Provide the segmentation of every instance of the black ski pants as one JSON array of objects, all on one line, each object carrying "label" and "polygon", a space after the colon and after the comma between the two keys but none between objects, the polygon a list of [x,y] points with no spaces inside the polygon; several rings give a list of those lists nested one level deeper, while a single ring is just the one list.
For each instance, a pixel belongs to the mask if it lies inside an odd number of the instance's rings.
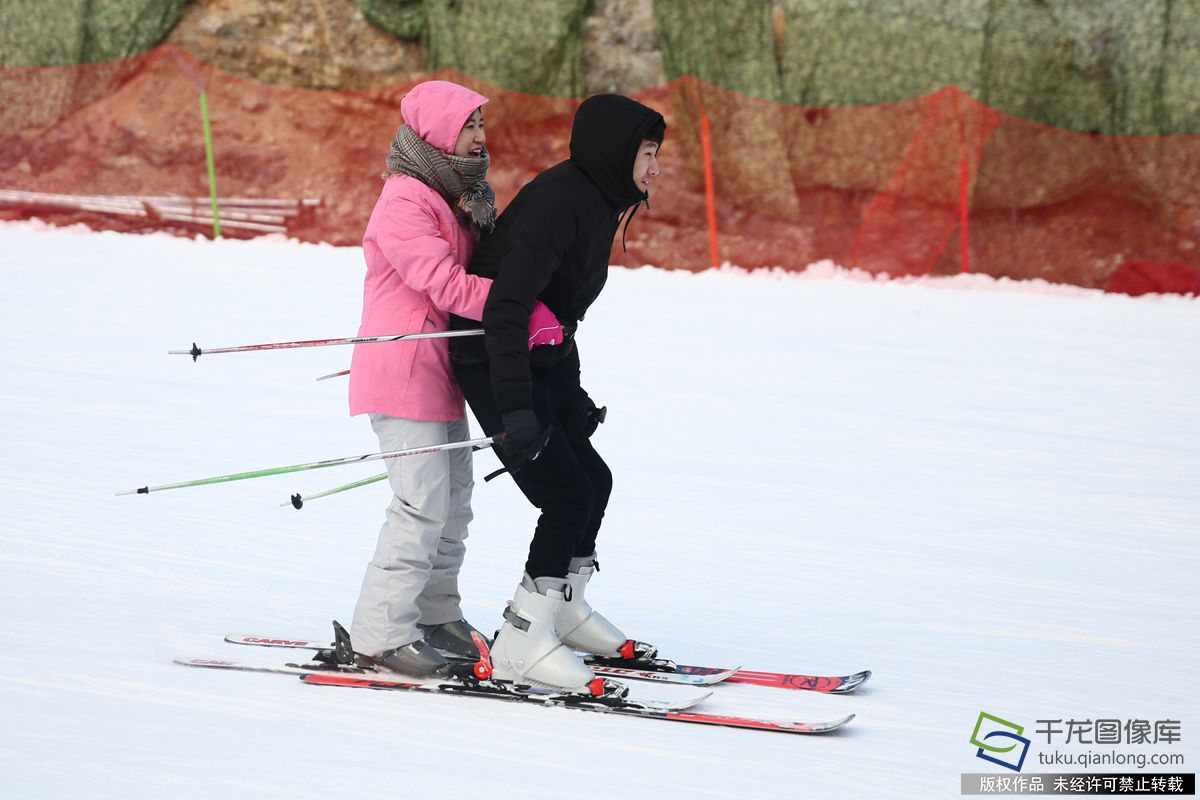
[{"label": "black ski pants", "polygon": [[[575,418],[578,410],[579,390],[556,372],[533,372],[533,409],[542,425],[552,424],[553,430],[547,444],[536,459],[522,463],[513,475],[514,481],[529,501],[541,511],[530,547],[525,569],[532,578],[548,576],[566,577],[572,557],[585,557],[594,553],[596,540],[612,488],[611,472]],[[487,363],[466,365],[454,363],[455,374],[469,406],[486,435],[502,434],[504,426],[494,400]],[[508,461],[497,446],[492,447],[506,467]]]}]

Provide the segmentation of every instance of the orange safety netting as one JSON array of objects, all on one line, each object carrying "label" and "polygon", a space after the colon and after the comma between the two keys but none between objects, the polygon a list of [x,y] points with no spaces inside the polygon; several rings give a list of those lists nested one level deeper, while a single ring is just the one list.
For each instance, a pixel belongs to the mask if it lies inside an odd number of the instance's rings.
[{"label": "orange safety netting", "polygon": [[[711,266],[700,121],[709,118],[720,258],[743,267],[776,266],[796,270],[821,260],[889,275],[980,273],[1130,291],[1200,292],[1200,136],[1134,137],[1096,136],[1047,127],[1000,114],[952,87],[901,103],[841,109],[808,108],[757,100],[686,77],[634,95],[665,114],[669,127],[649,211],[639,214],[629,231],[627,253],[615,246],[612,263],[698,269]],[[297,239],[357,244],[380,188],[380,174],[399,120],[399,101],[411,84],[348,92],[284,89],[255,84],[209,68],[166,46],[118,62],[58,68],[0,68],[0,218],[41,218],[125,230],[212,231],[204,204],[209,192],[198,100],[203,87],[210,107],[218,187],[231,223],[222,233],[242,237],[281,228]],[[521,95],[446,73],[492,98],[486,109],[494,188],[501,208],[533,174],[564,158],[576,100]],[[115,211],[115,201],[70,205],[61,196],[144,197],[139,214]],[[233,223],[258,218],[246,211],[257,197],[263,206],[293,204],[269,226]]]}]

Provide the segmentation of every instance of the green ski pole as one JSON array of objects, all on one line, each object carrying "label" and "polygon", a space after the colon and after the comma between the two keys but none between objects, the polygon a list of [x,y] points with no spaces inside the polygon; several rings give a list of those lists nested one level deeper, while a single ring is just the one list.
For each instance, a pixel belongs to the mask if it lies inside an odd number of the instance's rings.
[{"label": "green ski pole", "polygon": [[303,496],[298,493],[292,495],[289,500],[279,505],[283,506],[291,505],[297,509],[301,509],[306,501],[328,496],[373,483],[386,479],[388,476],[386,472],[375,476],[363,479],[331,489],[307,496]]},{"label": "green ski pole", "polygon": [[368,461],[432,453],[447,450],[469,447],[473,450],[483,449],[500,440],[501,433],[495,436],[396,451],[389,451],[345,458],[325,460],[303,464],[257,470],[156,486],[147,486],[136,489],[119,491],[116,495],[147,494],[151,492],[256,478]]}]

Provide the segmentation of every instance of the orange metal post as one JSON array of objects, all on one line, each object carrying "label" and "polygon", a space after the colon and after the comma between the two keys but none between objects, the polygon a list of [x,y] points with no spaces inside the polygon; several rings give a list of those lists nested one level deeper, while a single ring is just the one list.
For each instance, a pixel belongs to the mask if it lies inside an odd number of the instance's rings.
[{"label": "orange metal post", "polygon": [[969,214],[969,184],[968,161],[965,157],[960,160],[959,181],[960,248],[961,252],[961,273],[969,273],[969,230],[968,226]]},{"label": "orange metal post", "polygon": [[715,194],[711,151],[709,119],[706,114],[700,117],[701,129],[701,139],[704,170],[707,219],[709,235],[711,264],[715,267],[720,266],[715,204]]},{"label": "orange metal post", "polygon": [[961,273],[969,273],[969,166],[964,115],[959,96],[960,90],[956,87],[951,87],[951,96],[953,100],[958,130],[960,160],[959,165],[959,213]]}]

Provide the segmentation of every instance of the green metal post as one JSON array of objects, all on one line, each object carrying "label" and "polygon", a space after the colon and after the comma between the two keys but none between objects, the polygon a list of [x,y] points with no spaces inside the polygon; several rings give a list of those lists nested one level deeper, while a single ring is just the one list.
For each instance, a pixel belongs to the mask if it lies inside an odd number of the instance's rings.
[{"label": "green metal post", "polygon": [[213,233],[214,239],[221,238],[219,212],[218,194],[216,181],[214,152],[206,92],[201,89],[200,94],[200,101],[207,167],[210,188],[210,192],[213,220]]}]

